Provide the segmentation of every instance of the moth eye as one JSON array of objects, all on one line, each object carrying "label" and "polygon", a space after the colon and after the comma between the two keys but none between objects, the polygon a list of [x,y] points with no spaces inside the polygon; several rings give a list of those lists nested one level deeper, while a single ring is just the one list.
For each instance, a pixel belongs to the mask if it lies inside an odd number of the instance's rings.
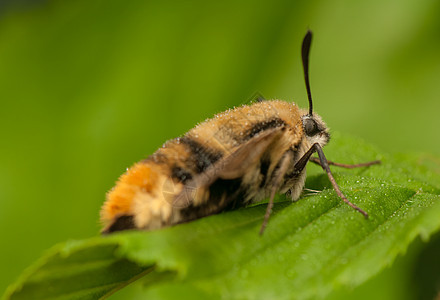
[{"label": "moth eye", "polygon": [[304,120],[303,121],[304,130],[306,134],[306,135],[310,136],[314,136],[315,135],[320,131],[316,122],[312,119],[306,119]]}]

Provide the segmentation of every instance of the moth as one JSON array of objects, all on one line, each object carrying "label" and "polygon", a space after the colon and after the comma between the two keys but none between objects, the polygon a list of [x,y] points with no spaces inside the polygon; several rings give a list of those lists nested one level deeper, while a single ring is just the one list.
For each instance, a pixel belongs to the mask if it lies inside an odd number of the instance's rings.
[{"label": "moth", "polygon": [[[182,136],[167,142],[151,156],[135,164],[120,177],[113,189],[109,191],[101,210],[101,220],[104,226],[102,233],[108,233],[129,229],[151,230],[189,221],[270,198],[260,232],[264,231],[271,214],[275,193],[285,193],[294,201],[299,198],[304,187],[306,175],[305,166],[309,160],[320,165],[326,173],[338,196],[351,207],[368,217],[366,212],[348,200],[341,191],[332,174],[329,165],[351,168],[369,166],[380,162],[376,161],[355,165],[337,164],[327,160],[322,149],[329,141],[329,130],[319,115],[313,112],[313,107],[309,79],[309,55],[313,32],[307,31],[302,44],[302,60],[309,105],[308,110],[300,109],[296,104],[278,100],[262,100],[249,105],[245,105],[220,113],[198,125]],[[316,151],[319,158],[311,157]]]}]

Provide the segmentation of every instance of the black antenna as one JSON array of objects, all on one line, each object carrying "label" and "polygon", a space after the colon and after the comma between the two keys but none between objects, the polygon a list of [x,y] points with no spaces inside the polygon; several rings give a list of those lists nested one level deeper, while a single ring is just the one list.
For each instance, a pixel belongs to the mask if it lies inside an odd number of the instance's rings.
[{"label": "black antenna", "polygon": [[309,80],[309,54],[311,45],[312,37],[312,31],[308,30],[303,40],[302,47],[302,58],[304,73],[305,82],[308,96],[309,104],[309,116],[312,116],[313,108],[312,99]]}]

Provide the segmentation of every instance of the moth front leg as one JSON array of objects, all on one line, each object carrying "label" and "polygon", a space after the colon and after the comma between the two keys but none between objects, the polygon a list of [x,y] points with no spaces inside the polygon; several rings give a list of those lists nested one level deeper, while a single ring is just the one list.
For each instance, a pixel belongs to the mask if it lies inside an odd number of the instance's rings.
[{"label": "moth front leg", "polygon": [[[368,214],[363,210],[354,204],[349,201],[341,191],[333,176],[329,167],[329,163],[326,158],[322,150],[321,146],[317,143],[312,145],[312,146],[295,165],[294,169],[294,173],[298,174],[302,171],[309,160],[311,155],[315,152],[317,152],[319,157],[319,164],[327,174],[330,181],[337,194],[343,201],[354,209],[358,211],[362,214],[368,219]],[[366,166],[379,163],[378,161],[369,163],[356,165],[356,167],[361,166]],[[341,164],[332,163],[330,164],[342,166]],[[316,163],[313,159],[312,161]],[[343,165],[344,166],[348,165]]]}]

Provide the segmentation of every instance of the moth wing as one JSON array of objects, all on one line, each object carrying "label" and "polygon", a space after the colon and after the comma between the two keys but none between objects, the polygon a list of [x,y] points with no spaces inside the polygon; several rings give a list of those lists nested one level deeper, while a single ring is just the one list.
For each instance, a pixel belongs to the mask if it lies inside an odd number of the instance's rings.
[{"label": "moth wing", "polygon": [[226,156],[214,164],[204,172],[195,177],[190,181],[186,183],[182,190],[175,198],[173,202],[174,207],[184,208],[189,206],[194,198],[196,193],[202,189],[208,187],[218,179],[230,180],[242,177],[249,169],[252,166],[258,162],[271,144],[276,140],[280,138],[283,133],[283,128],[273,128],[265,131],[255,136],[243,144],[239,146]]}]

